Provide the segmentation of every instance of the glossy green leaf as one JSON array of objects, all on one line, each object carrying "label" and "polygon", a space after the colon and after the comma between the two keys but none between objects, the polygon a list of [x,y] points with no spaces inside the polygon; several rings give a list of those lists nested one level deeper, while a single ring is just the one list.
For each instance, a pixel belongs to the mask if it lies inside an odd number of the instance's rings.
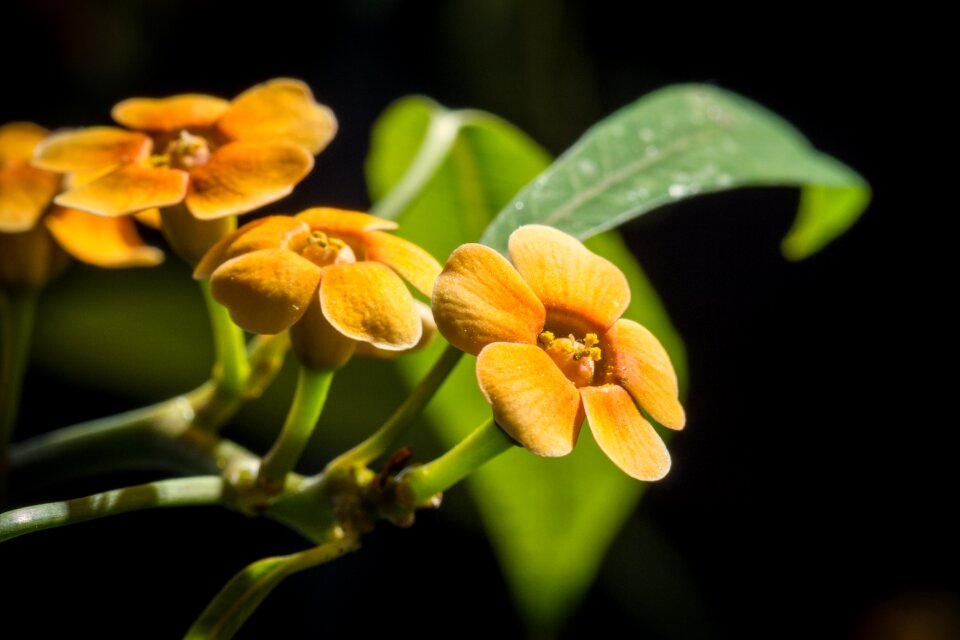
[{"label": "glossy green leaf", "polygon": [[538,223],[553,226],[582,239],[618,225],[665,204],[701,194],[750,186],[794,186],[804,188],[798,219],[782,244],[785,255],[796,260],[812,254],[849,228],[864,210],[870,198],[869,186],[855,171],[816,149],[789,123],[760,106],[736,94],[706,85],[678,85],[659,90],[616,112],[587,131],[581,139],[540,176],[510,201],[483,235],[482,242],[503,251],[510,233],[521,224]]},{"label": "glossy green leaf", "polygon": [[[646,486],[625,476],[600,452],[585,429],[575,453],[563,459],[541,459],[518,448],[491,462],[467,480],[518,607],[530,625],[539,629],[556,628],[574,608],[595,577],[608,546]],[[428,158],[436,170],[430,175],[419,174],[421,189],[402,212],[393,208],[394,195],[387,195],[388,212],[400,215],[400,234],[422,245],[442,259],[459,244],[476,240],[493,217],[519,189],[548,165],[549,156],[525,135],[497,118],[476,112],[451,112],[423,98],[409,98],[393,105],[376,126],[367,168],[372,198],[382,198],[407,175],[409,166]],[[473,358],[467,357],[459,364],[426,411],[424,417],[446,446],[452,446],[490,415],[490,409],[477,388]],[[588,246],[620,265],[630,281],[634,300],[626,315],[645,324],[663,340],[683,376],[682,345],[655,293],[617,233],[606,233],[589,240]],[[423,375],[444,347],[436,343],[425,353],[399,359],[397,365],[411,384]],[[456,123],[457,135],[442,149],[423,150],[443,137],[428,132]]]}]

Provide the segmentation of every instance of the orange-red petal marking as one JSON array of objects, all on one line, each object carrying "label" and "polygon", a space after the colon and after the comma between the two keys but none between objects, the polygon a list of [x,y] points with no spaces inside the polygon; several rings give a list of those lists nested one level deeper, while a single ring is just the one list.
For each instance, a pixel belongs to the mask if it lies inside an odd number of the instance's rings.
[{"label": "orange-red petal marking", "polygon": [[133,98],[122,101],[113,107],[111,114],[116,122],[131,129],[147,131],[170,132],[193,128],[205,128],[213,125],[229,106],[229,102],[213,96],[198,94],[185,94],[163,98]]},{"label": "orange-red petal marking", "polygon": [[685,423],[685,414],[678,398],[678,384],[676,374],[666,351],[654,335],[641,324],[622,318],[604,336],[603,341],[608,346],[604,354],[608,358],[606,380],[623,386],[640,406],[657,422],[672,429],[682,429]]},{"label": "orange-red petal marking", "polygon": [[663,478],[669,471],[671,464],[670,455],[661,438],[643,417],[626,391],[617,385],[606,385],[598,387],[585,387],[580,390],[586,415],[597,444],[614,463],[627,474],[639,480],[651,481]]},{"label": "orange-red petal marking", "polygon": [[412,296],[398,276],[382,264],[371,262],[335,265],[324,268],[320,290],[320,299],[324,315],[336,329],[348,337],[369,343],[378,348],[390,350],[403,350],[416,346],[422,336],[422,324]]},{"label": "orange-red petal marking", "polygon": [[187,173],[174,169],[147,166],[136,164],[129,164],[92,182],[66,192],[54,198],[56,203],[65,207],[78,209],[107,216],[119,216],[141,211],[148,208],[169,206],[182,201],[186,193],[189,177]]},{"label": "orange-red petal marking", "polygon": [[544,307],[533,292],[507,260],[488,247],[477,244],[467,244],[456,249],[451,255],[436,282],[433,294],[433,309],[439,330],[452,345],[468,353],[476,355],[487,345],[494,342],[506,342],[534,344],[545,320]]},{"label": "orange-red petal marking", "polygon": [[483,348],[477,359],[477,376],[480,387],[492,406],[495,419],[508,434],[532,452],[544,456],[563,456],[571,451],[576,441],[582,419],[580,412],[580,396],[573,384],[560,372],[548,355],[536,346],[504,343],[493,343]]},{"label": "orange-red petal marking", "polygon": [[32,164],[36,167],[51,171],[67,173],[93,171],[111,166],[135,162],[146,158],[152,150],[152,141],[146,134],[113,127],[100,126],[66,131],[53,134],[36,147]]},{"label": "orange-red petal marking", "polygon": [[321,278],[321,269],[307,260],[291,252],[280,249],[266,249],[239,256],[224,263],[214,272],[210,282],[213,297],[227,307],[233,320],[242,328],[253,333],[274,334],[287,329],[301,317],[311,303],[315,303],[316,290]]},{"label": "orange-red petal marking", "polygon": [[235,142],[223,146],[215,152],[208,163],[192,170],[189,191],[186,198],[187,207],[195,217],[203,220],[244,213],[280,199],[289,194],[295,185],[307,175],[313,166],[313,156],[296,144],[280,142]]},{"label": "orange-red petal marking", "polygon": [[299,145],[316,154],[326,147],[337,131],[337,121],[331,110],[316,102],[308,86],[301,81],[290,79],[276,79],[253,87],[234,99],[230,106],[217,123],[219,130],[231,140],[285,140]]},{"label": "orange-red petal marking", "polygon": [[549,316],[562,322],[569,320],[587,325],[576,330],[606,330],[624,313],[630,301],[629,285],[624,275],[615,265],[588,250],[576,239],[556,229],[540,225],[528,225],[515,230],[509,238],[509,254],[513,264],[542,302]]},{"label": "orange-red petal marking", "polygon": [[143,242],[136,230],[136,226],[132,218],[108,218],[73,209],[55,207],[44,220],[47,228],[61,246],[76,259],[100,267],[114,268],[140,266],[153,266],[162,262],[164,258],[162,251]]}]

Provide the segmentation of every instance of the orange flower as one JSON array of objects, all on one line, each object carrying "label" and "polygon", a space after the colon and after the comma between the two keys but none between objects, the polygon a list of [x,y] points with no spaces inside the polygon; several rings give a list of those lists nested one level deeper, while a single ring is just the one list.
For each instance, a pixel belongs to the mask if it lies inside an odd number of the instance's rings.
[{"label": "orange flower", "polygon": [[640,324],[620,317],[630,303],[629,283],[617,267],[586,249],[579,241],[551,227],[532,225],[519,228],[509,238],[510,262],[488,247],[471,243],[455,249],[436,282],[432,308],[439,329],[451,344],[477,357],[477,376],[481,389],[492,406],[495,419],[507,433],[530,451],[543,456],[564,456],[572,450],[585,414],[598,445],[620,469],[639,480],[657,480],[669,472],[670,456],[662,440],[641,413],[638,405],[660,424],[678,430],[684,426],[685,414],[678,400],[677,378],[667,354],[656,338]]},{"label": "orange flower", "polygon": [[0,126],[0,257],[0,284],[7,286],[41,286],[60,272],[67,261],[62,249],[79,260],[102,267],[148,266],[160,263],[164,257],[160,251],[141,242],[132,219],[110,220],[73,209],[50,205],[60,188],[61,180],[59,175],[30,166],[29,162],[35,149],[49,133],[46,129],[28,122],[16,122]]},{"label": "orange flower", "polygon": [[309,88],[299,80],[275,79],[248,90],[230,102],[208,95],[186,94],[161,99],[135,98],[118,103],[112,110],[113,119],[130,130],[113,127],[93,127],[63,132],[51,136],[35,150],[33,167],[64,173],[95,173],[95,178],[56,197],[56,203],[105,216],[121,216],[153,207],[167,207],[183,202],[195,218],[209,220],[244,213],[285,197],[313,167],[313,156],[329,143],[336,131],[336,121],[330,109],[315,102]]},{"label": "orange flower", "polygon": [[292,216],[272,216],[250,222],[218,242],[204,257],[194,272],[195,279],[210,277],[213,296],[228,308],[236,324],[253,333],[273,334],[290,328],[292,346],[302,364],[315,368],[335,368],[343,365],[362,343],[366,353],[376,350],[396,352],[417,347],[424,335],[422,312],[399,275],[428,297],[441,266],[430,254],[412,243],[382,231],[397,228],[395,223],[363,213],[316,207]]}]

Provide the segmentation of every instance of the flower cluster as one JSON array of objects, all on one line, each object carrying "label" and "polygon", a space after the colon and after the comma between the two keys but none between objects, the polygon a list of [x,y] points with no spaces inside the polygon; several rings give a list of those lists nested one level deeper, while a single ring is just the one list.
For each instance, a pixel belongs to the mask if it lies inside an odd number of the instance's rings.
[{"label": "flower cluster", "polygon": [[134,98],[118,103],[111,112],[115,121],[125,127],[93,127],[56,133],[40,144],[35,153],[34,166],[48,171],[86,174],[89,178],[56,197],[56,203],[106,216],[122,216],[153,207],[168,207],[182,202],[194,217],[205,220],[244,213],[285,197],[312,169],[313,157],[329,143],[336,131],[336,120],[329,109],[315,102],[309,88],[298,80],[278,79],[253,87],[230,102],[209,95],[187,94],[160,99]]},{"label": "flower cluster", "polygon": [[236,324],[253,333],[273,334],[290,328],[293,347],[302,363],[317,369],[342,367],[358,347],[370,354],[374,350],[390,352],[409,350],[423,343],[424,337],[431,335],[432,320],[428,311],[415,301],[400,276],[428,297],[441,267],[431,255],[411,242],[384,232],[397,224],[364,213],[327,208],[313,208],[292,216],[272,216],[248,223],[213,246],[193,273],[198,278],[210,277],[213,296],[228,308]]},{"label": "flower cluster", "polygon": [[626,277],[613,264],[589,251],[579,241],[551,227],[531,225],[517,229],[508,240],[511,263],[490,248],[477,244],[465,244],[453,252],[436,283],[432,306],[439,330],[451,344],[477,357],[477,378],[498,423],[512,437],[535,454],[562,457],[572,450],[585,414],[598,445],[619,468],[637,479],[653,480],[663,477],[670,468],[670,456],[662,441],[640,410],[641,406],[656,422],[676,430],[684,427],[685,414],[678,400],[677,378],[665,349],[645,327],[621,317],[631,297]]},{"label": "flower cluster", "polygon": [[54,277],[66,266],[69,256],[100,267],[151,266],[163,261],[163,253],[143,243],[132,219],[109,219],[51,203],[61,187],[61,176],[30,165],[35,150],[50,133],[45,129],[30,122],[14,122],[0,126],[0,287],[40,287]]}]

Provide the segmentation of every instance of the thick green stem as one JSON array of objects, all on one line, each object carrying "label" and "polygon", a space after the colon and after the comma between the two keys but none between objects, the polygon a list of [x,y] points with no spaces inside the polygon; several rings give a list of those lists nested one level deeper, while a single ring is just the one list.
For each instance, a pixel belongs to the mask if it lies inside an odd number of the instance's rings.
[{"label": "thick green stem", "polygon": [[211,602],[185,635],[185,640],[226,640],[232,637],[266,597],[282,580],[293,574],[331,561],[359,547],[357,536],[348,535],[309,550],[291,555],[267,558],[253,563],[232,578]]},{"label": "thick green stem", "polygon": [[439,168],[452,149],[460,129],[461,119],[458,115],[445,111],[438,107],[432,114],[427,133],[413,161],[401,179],[387,194],[371,207],[370,213],[388,219],[396,219],[424,190],[427,185],[435,176]]},{"label": "thick green stem", "polygon": [[212,297],[209,281],[203,280],[198,283],[201,289],[211,323],[215,350],[215,360],[212,379],[215,383],[214,391],[206,405],[198,409],[194,424],[199,428],[214,431],[223,425],[235,412],[243,400],[251,370],[248,360],[244,332],[229,318],[229,312]]},{"label": "thick green stem", "polygon": [[508,450],[516,444],[499,428],[492,418],[485,422],[459,443],[440,457],[425,465],[413,468],[400,476],[397,480],[406,485],[414,504],[419,505],[427,503],[433,496],[444,491],[458,482],[488,461]]},{"label": "thick green stem", "polygon": [[285,478],[299,460],[322,412],[335,370],[316,370],[305,367],[301,367],[294,399],[281,433],[271,449],[264,457],[258,473],[257,484],[268,494],[276,494],[282,490]]},{"label": "thick green stem", "polygon": [[24,375],[28,360],[38,292],[34,290],[14,290],[0,293],[0,477],[4,476],[11,437],[16,422]]},{"label": "thick green stem", "polygon": [[455,367],[464,353],[454,347],[448,346],[431,369],[403,403],[377,431],[364,441],[335,459],[327,466],[326,473],[349,467],[365,465],[391,450],[407,431],[414,420],[423,410]]},{"label": "thick green stem", "polygon": [[28,533],[77,523],[142,509],[220,504],[224,499],[226,483],[219,476],[200,476],[159,481],[105,492],[78,499],[28,506],[0,514],[0,542]]}]

